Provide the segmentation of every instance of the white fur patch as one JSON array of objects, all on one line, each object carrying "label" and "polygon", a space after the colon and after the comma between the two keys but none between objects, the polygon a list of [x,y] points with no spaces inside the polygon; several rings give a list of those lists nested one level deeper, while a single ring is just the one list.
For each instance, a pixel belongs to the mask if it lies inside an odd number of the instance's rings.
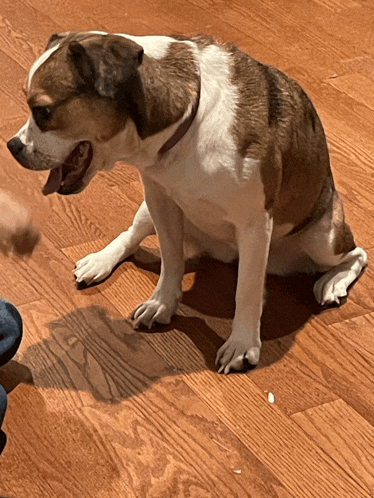
[{"label": "white fur patch", "polygon": [[104,35],[108,35],[108,33],[103,31],[90,31],[89,33],[93,34]]},{"label": "white fur patch", "polygon": [[28,78],[28,88],[30,88],[31,82],[33,77],[35,73],[45,61],[47,61],[52,54],[59,48],[59,44],[58,44],[46,51],[35,61],[30,70]]},{"label": "white fur patch", "polygon": [[[146,55],[150,57],[157,59],[162,59],[166,54],[169,47],[171,43],[176,42],[173,38],[166,36],[135,36],[122,33],[116,33],[117,36],[121,36],[125,38],[129,39],[139,44],[143,48]],[[90,31],[91,34],[108,35],[108,33],[103,31]]]},{"label": "white fur patch", "polygon": [[119,33],[117,35],[127,38],[137,43],[144,49],[144,53],[148,56],[157,59],[161,59],[165,57],[170,45],[176,41],[172,38],[167,36],[135,36]]},{"label": "white fur patch", "polygon": [[[31,115],[26,123],[15,136],[19,138],[26,147],[26,156],[38,166],[32,169],[41,170],[50,169],[60,164],[72,149],[75,142],[72,140],[64,139],[51,132],[43,132],[39,129]],[[35,155],[37,154],[37,161],[35,162]]]},{"label": "white fur patch", "polygon": [[360,274],[367,263],[367,254],[362,248],[357,247],[345,255],[342,259],[341,263],[333,267],[320,278],[314,285],[314,293],[317,301],[322,305],[334,303],[340,304],[340,300],[346,296],[348,287],[355,281]]}]

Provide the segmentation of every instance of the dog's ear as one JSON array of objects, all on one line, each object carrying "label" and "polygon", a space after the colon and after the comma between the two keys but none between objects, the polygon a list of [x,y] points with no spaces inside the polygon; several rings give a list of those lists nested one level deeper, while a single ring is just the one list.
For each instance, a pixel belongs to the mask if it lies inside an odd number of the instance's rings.
[{"label": "dog's ear", "polygon": [[52,34],[47,43],[45,50],[47,50],[51,48],[62,41],[64,39],[71,34],[70,32],[66,32],[64,33],[56,33]]},{"label": "dog's ear", "polygon": [[81,87],[83,85],[92,91],[95,88],[96,72],[95,66],[93,61],[87,52],[86,48],[80,43],[76,41],[69,42],[68,51],[68,59],[72,70],[75,75],[78,79]]},{"label": "dog's ear", "polygon": [[142,47],[131,40],[127,39],[120,40],[117,36],[110,40],[108,36],[108,42],[105,48],[100,61],[100,67],[99,76],[96,84],[96,88],[100,95],[110,98],[115,99],[120,96],[133,77],[137,74],[137,70],[142,62],[144,52]]},{"label": "dog's ear", "polygon": [[101,38],[99,42],[94,39],[88,39],[81,42],[73,41],[69,43],[68,50],[68,59],[72,70],[82,84],[90,91],[94,91],[102,97],[108,98],[115,101],[124,99],[124,93],[130,81],[137,73],[137,69],[142,62],[143,54],[143,50],[141,46],[129,39],[120,39],[120,37],[115,35],[108,35],[103,39]]}]

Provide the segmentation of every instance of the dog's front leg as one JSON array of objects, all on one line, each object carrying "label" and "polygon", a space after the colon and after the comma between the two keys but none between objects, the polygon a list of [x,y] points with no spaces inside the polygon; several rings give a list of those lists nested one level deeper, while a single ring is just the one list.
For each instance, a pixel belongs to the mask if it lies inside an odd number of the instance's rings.
[{"label": "dog's front leg", "polygon": [[264,211],[255,222],[247,226],[236,227],[239,253],[239,265],[238,280],[236,292],[236,309],[233,324],[232,332],[229,338],[219,350],[217,354],[217,361],[220,365],[219,372],[227,373],[231,370],[242,370],[247,362],[252,365],[256,365],[259,360],[261,344],[260,333],[260,321],[262,312],[263,298],[266,270],[273,223],[271,215]]},{"label": "dog's front leg", "polygon": [[100,251],[89,254],[77,262],[73,271],[77,283],[83,282],[88,285],[100,282],[106,278],[120,262],[132,255],[136,252],[140,244],[147,236],[155,233],[153,223],[145,200],[139,208],[134,218],[132,226],[127,231],[123,232],[103,249]]},{"label": "dog's front leg", "polygon": [[133,312],[134,328],[142,324],[150,328],[154,322],[165,324],[170,323],[172,315],[176,312],[177,307],[182,295],[182,280],[184,272],[183,237],[183,215],[181,210],[167,194],[161,186],[152,181],[143,179],[145,199],[159,239],[161,258],[161,274],[154,293],[149,300],[139,305]]}]

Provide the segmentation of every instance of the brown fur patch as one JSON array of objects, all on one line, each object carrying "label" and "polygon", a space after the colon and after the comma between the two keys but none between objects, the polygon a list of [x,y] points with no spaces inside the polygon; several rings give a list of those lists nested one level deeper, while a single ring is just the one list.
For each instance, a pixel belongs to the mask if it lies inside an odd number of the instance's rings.
[{"label": "brown fur patch", "polygon": [[171,37],[179,41],[190,41],[196,44],[197,47],[201,50],[205,49],[206,48],[211,45],[216,45],[220,43],[212,37],[213,36],[202,34],[198,34],[189,36],[178,34],[173,34],[175,35],[171,35]]},{"label": "brown fur patch", "polygon": [[298,84],[279,71],[256,61],[235,47],[231,47],[231,81],[238,88],[239,100],[237,105],[235,122],[232,132],[242,157],[251,157],[262,161],[262,176],[266,200],[265,205],[266,209],[272,208],[275,225],[290,223],[297,227],[305,226],[316,221],[323,215],[318,207],[322,201],[325,210],[328,204],[324,198],[324,188],[329,183],[334,190],[328,153],[324,132],[316,111],[305,93]]},{"label": "brown fur patch", "polygon": [[355,249],[356,245],[354,241],[354,238],[349,226],[345,221],[345,219],[342,202],[337,193],[335,191],[332,209],[332,216],[333,234],[334,232],[333,241],[333,250],[335,255],[341,254],[345,254]]},{"label": "brown fur patch", "polygon": [[38,103],[38,101],[46,96],[55,104],[57,105],[64,102],[76,94],[76,90],[74,80],[71,71],[66,71],[66,64],[61,61],[63,53],[58,51],[56,53],[52,54],[47,64],[43,64],[34,74],[31,84],[27,94],[27,101],[30,107]]},{"label": "brown fur patch", "polygon": [[176,42],[171,44],[164,58],[158,60],[145,56],[139,70],[142,86],[142,95],[138,95],[139,110],[144,123],[139,135],[144,138],[159,132],[181,119],[190,104],[194,104],[198,97],[199,87],[199,77],[192,51],[186,44]]},{"label": "brown fur patch", "polygon": [[320,220],[326,212],[327,212],[332,208],[335,190],[332,177],[328,177],[328,178],[321,190],[321,193],[316,202],[316,204],[312,210],[309,216],[303,219],[299,224],[294,226],[289,235],[302,231]]},{"label": "brown fur patch", "polygon": [[97,142],[104,142],[109,140],[125,127],[126,118],[121,116],[107,100],[88,96],[81,97],[75,97],[62,105],[56,107],[52,117],[46,127],[46,131],[58,131],[68,138],[84,137],[89,140],[93,140]]}]

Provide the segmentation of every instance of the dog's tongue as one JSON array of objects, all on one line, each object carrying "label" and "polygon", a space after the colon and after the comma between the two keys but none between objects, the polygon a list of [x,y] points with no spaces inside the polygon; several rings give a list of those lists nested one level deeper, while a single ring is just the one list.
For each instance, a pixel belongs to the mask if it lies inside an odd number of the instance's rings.
[{"label": "dog's tongue", "polygon": [[47,181],[42,190],[43,195],[48,195],[60,191],[60,187],[70,187],[80,180],[91,163],[93,150],[89,141],[83,141],[78,143],[76,147],[71,151],[69,155],[61,164],[61,165],[51,170]]},{"label": "dog's tongue", "polygon": [[47,181],[42,190],[43,195],[48,195],[53,193],[57,191],[59,188],[62,181],[62,167],[56,167],[50,171],[49,177],[48,177]]}]

